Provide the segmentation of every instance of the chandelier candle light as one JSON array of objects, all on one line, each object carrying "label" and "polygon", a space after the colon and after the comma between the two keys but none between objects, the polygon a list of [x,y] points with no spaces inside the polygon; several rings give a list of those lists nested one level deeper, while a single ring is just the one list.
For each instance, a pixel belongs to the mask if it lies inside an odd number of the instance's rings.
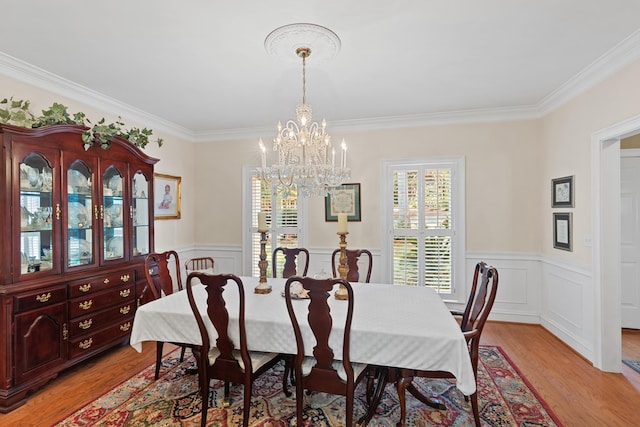
[{"label": "chandelier candle light", "polygon": [[260,234],[260,260],[258,264],[260,273],[259,284],[254,288],[254,292],[260,294],[268,294],[273,290],[267,282],[266,272],[268,263],[266,259],[267,228],[266,221],[266,213],[261,211],[262,212],[258,212],[258,231]]},{"label": "chandelier candle light", "polygon": [[[274,193],[281,192],[285,198],[297,191],[298,196],[324,196],[349,179],[351,174],[346,162],[347,146],[343,138],[340,148],[341,152],[339,163],[336,163],[336,150],[326,129],[327,123],[323,118],[321,124],[312,121],[312,107],[306,103],[306,60],[311,54],[311,48],[298,43],[294,53],[302,59],[302,103],[296,107],[296,120],[288,120],[284,126],[278,121],[276,136],[273,140],[273,150],[276,154],[276,159],[269,167],[267,163],[267,150],[261,138],[259,140],[259,147],[261,151],[261,167],[256,170],[265,182],[275,182]],[[306,32],[317,37],[324,37],[332,41],[334,46],[339,46],[339,40],[336,34],[323,27],[311,24],[294,24],[274,30],[267,38],[265,46],[273,45],[292,33],[298,36]]]}]

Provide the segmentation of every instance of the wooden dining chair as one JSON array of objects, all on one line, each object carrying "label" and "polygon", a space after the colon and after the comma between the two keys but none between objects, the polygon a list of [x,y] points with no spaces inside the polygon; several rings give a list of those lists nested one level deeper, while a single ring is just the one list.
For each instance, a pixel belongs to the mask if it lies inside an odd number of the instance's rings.
[{"label": "wooden dining chair", "polygon": [[[354,303],[354,294],[350,283],[341,279],[316,279],[307,277],[293,276],[286,281],[284,294],[286,305],[293,327],[296,341],[297,351],[293,362],[296,393],[297,426],[303,426],[304,390],[341,395],[346,397],[346,426],[353,426],[354,390],[358,383],[365,377],[369,367],[365,364],[350,362],[350,334]],[[301,302],[292,299],[291,288],[297,282],[308,292],[310,301],[306,307],[306,315],[300,318],[308,322],[316,342],[304,341],[299,318],[295,306]],[[337,318],[329,307],[328,300],[333,289],[341,283],[347,290],[349,300],[341,302],[347,305],[343,318]],[[341,361],[334,358],[334,351],[329,342],[330,335],[336,333],[331,327],[336,324],[343,326],[342,349]],[[305,356],[305,348],[313,348],[313,356]]]},{"label": "wooden dining chair", "polygon": [[[292,248],[278,247],[273,251],[272,258],[272,277],[279,277],[286,278],[297,275],[304,276],[307,275],[309,264],[309,251],[305,248]],[[282,259],[284,256],[284,264],[282,268],[282,275],[278,276],[278,261]],[[299,275],[297,270],[299,265],[304,265],[304,266]]]},{"label": "wooden dining chair", "polygon": [[[477,382],[477,376],[480,338],[485,324],[495,300],[498,286],[498,273],[496,269],[483,262],[478,262],[475,268],[472,286],[467,304],[463,312],[452,311],[453,316],[461,316],[460,326],[468,346],[475,377]],[[437,378],[452,378],[451,373],[440,371],[421,371],[405,369],[397,369],[397,388],[401,411],[401,418],[396,427],[403,427],[406,419],[406,389],[422,402],[437,409],[446,409],[443,404],[422,394],[412,383],[414,377]],[[476,426],[480,427],[480,420],[476,388],[476,391],[470,397],[473,414]]]},{"label": "wooden dining chair", "polygon": [[195,257],[197,258],[192,258],[186,261],[185,265],[185,269],[187,273],[200,270],[205,270],[209,269],[213,270],[215,263],[214,259],[211,257]]},{"label": "wooden dining chair", "polygon": [[[146,291],[150,290],[155,300],[183,289],[180,271],[180,262],[177,252],[171,250],[159,253],[151,253],[146,256],[144,263],[144,267],[146,278],[146,283],[141,295],[145,295]],[[158,379],[162,360],[163,348],[164,342],[158,340],[157,345],[156,356],[155,379]],[[181,347],[180,362],[184,360],[186,348],[193,348],[193,345],[189,345],[174,343]],[[172,279],[175,275],[175,281]]]},{"label": "wooden dining chair", "polygon": [[[369,284],[372,270],[373,258],[371,252],[366,249],[346,249],[348,271],[347,276],[347,281],[352,282],[360,282],[361,277],[359,269],[360,265],[360,259],[363,255],[367,264],[366,264],[365,268],[367,272],[363,282],[368,283]],[[338,269],[340,254],[340,249],[334,249],[331,259],[332,271],[334,277],[340,277]]]},{"label": "wooden dining chair", "polygon": [[[249,421],[253,380],[280,361],[281,356],[276,353],[253,352],[248,350],[245,325],[245,297],[243,283],[239,277],[231,274],[210,274],[194,272],[188,275],[186,288],[188,300],[200,332],[202,343],[197,353],[199,381],[202,403],[201,427],[205,427],[207,419],[209,387],[210,380],[215,379],[224,381],[224,405],[228,406],[231,383],[244,385],[243,411],[243,426],[247,427]],[[196,302],[193,291],[193,285],[198,281],[204,285],[207,295],[207,314],[216,331],[216,335],[210,336]],[[224,297],[224,291],[238,292],[237,307],[229,307]],[[238,313],[238,334],[232,334],[229,321],[230,315],[228,309]],[[240,337],[235,343],[231,335]]]}]

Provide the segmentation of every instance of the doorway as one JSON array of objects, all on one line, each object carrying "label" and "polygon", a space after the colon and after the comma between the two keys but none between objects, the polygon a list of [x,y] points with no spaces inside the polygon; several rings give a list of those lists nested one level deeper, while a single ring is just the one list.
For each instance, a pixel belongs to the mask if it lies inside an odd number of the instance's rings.
[{"label": "doorway", "polygon": [[640,115],[594,133],[592,137],[592,149],[593,173],[592,177],[594,238],[593,242],[594,314],[595,329],[593,362],[595,367],[605,371],[617,372],[621,371],[621,296],[621,275],[620,270],[621,258],[620,163],[620,140],[640,132]]}]

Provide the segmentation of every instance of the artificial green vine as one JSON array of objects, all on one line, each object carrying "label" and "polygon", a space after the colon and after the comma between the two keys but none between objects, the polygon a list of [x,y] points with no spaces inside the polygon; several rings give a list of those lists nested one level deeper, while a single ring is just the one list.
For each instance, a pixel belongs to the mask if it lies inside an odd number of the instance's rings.
[{"label": "artificial green vine", "polygon": [[[93,125],[83,112],[78,112],[70,115],[66,106],[55,102],[47,109],[42,111],[42,116],[36,117],[29,109],[31,101],[6,98],[0,101],[0,122],[30,128],[36,128],[49,125],[70,124],[89,127],[82,135],[85,151],[98,141],[102,149],[108,149],[112,138],[118,136],[128,140],[137,147],[144,148],[149,142],[149,138],[152,134],[152,129],[126,128],[120,117],[115,123],[106,123],[104,117]],[[164,141],[158,137],[156,141],[160,148]]]}]

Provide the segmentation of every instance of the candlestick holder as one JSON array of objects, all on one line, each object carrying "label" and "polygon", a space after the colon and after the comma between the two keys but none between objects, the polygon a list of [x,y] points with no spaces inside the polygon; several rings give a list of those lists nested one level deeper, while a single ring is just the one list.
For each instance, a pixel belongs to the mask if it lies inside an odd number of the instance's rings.
[{"label": "candlestick holder", "polygon": [[254,292],[260,294],[269,294],[272,290],[271,286],[267,284],[267,279],[266,272],[268,264],[266,254],[267,232],[258,230],[261,234],[260,241],[260,260],[258,264],[260,273],[259,284],[254,288]]},{"label": "candlestick holder", "polygon": [[[349,232],[339,232],[337,233],[340,237],[339,245],[340,249],[340,253],[338,270],[340,278],[347,281],[347,276],[349,269],[347,262],[346,247],[347,247],[346,236]],[[334,293],[335,298],[339,300],[348,300],[348,293],[346,288],[340,283],[339,289]]]}]

